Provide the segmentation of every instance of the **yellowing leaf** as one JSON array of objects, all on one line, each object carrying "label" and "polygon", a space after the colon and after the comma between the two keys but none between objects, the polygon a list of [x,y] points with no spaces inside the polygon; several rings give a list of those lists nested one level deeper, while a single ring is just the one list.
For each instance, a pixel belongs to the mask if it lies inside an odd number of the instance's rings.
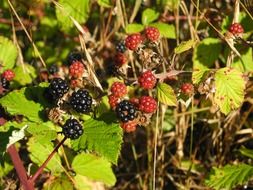
[{"label": "yellowing leaf", "polygon": [[189,41],[184,41],[179,44],[174,50],[175,54],[179,54],[184,52],[192,48],[196,45],[196,41],[194,40],[187,40]]},{"label": "yellowing leaf", "polygon": [[116,179],[111,168],[111,164],[106,159],[92,155],[93,154],[86,154],[82,153],[82,154],[77,155],[74,159],[72,163],[72,167],[73,169],[77,174],[85,176],[91,179],[101,181],[108,185],[112,186],[113,185],[116,183]]},{"label": "yellowing leaf", "polygon": [[237,185],[241,185],[247,182],[253,175],[253,167],[249,165],[243,164],[239,164],[241,165],[227,165],[222,168],[213,168],[205,182],[208,186],[215,189],[215,190],[219,190],[223,189],[225,190],[229,190],[233,189]]},{"label": "yellowing leaf", "polygon": [[214,99],[216,104],[220,107],[221,112],[225,114],[227,114],[231,111],[238,108],[242,103],[244,99],[244,97],[245,81],[243,77],[243,73],[240,72],[232,68],[223,68],[218,70],[215,74],[215,86],[216,90]]},{"label": "yellowing leaf", "polygon": [[170,86],[165,83],[159,83],[157,86],[157,93],[158,99],[160,102],[165,104],[169,106],[175,106],[177,105],[177,101],[176,96],[171,86]]}]

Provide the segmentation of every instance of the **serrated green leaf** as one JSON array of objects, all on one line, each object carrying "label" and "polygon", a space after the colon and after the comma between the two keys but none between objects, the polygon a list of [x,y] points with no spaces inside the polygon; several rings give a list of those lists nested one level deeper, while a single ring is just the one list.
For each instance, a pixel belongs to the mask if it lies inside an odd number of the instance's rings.
[{"label": "serrated green leaf", "polygon": [[253,63],[252,54],[252,48],[248,48],[248,49],[245,50],[247,51],[240,51],[240,48],[239,51],[241,55],[241,56],[240,60],[237,56],[234,60],[234,61],[231,66],[234,68],[235,68],[240,71],[243,72],[253,71],[253,66],[252,61]]},{"label": "serrated green leaf", "polygon": [[160,22],[158,22],[150,24],[150,26],[156,27],[159,31],[162,36],[167,38],[174,39],[176,38],[175,28],[174,25],[170,24],[168,24]]},{"label": "serrated green leaf", "polygon": [[36,77],[36,72],[35,68],[28,64],[23,64],[22,66],[18,66],[13,69],[13,70],[15,73],[15,78],[14,76],[12,87],[15,88],[19,87],[20,86],[24,86],[31,83]]},{"label": "serrated green leaf", "polygon": [[0,72],[3,72],[4,70],[13,68],[15,64],[18,55],[18,51],[16,47],[11,40],[2,36],[0,36]]},{"label": "serrated green leaf", "polygon": [[[28,146],[28,151],[30,152],[29,157],[30,155],[31,160],[39,166],[46,160],[49,155],[53,150],[53,144],[49,142],[47,143],[42,143],[35,138],[33,137],[34,138],[30,138],[27,144]],[[56,153],[52,158],[47,165],[45,169],[57,174],[57,173],[61,173],[63,171],[61,163],[61,160],[58,154]]]},{"label": "serrated green leaf", "polygon": [[30,95],[28,94],[27,93],[26,88],[22,88],[22,89],[13,91],[8,94],[0,99],[0,103],[7,111],[9,113],[12,115],[21,115],[25,116],[28,120],[37,122],[41,122],[41,113],[43,109],[39,103],[35,103],[34,101],[30,99]]},{"label": "serrated green leaf", "polygon": [[107,8],[113,7],[112,6],[111,0],[98,0],[97,3],[101,6]]},{"label": "serrated green leaf", "polygon": [[209,74],[207,73],[211,70],[207,69],[205,69],[201,70],[198,69],[194,70],[192,74],[192,78],[193,84],[198,84],[205,78],[206,74]]},{"label": "serrated green leaf", "polygon": [[44,190],[73,190],[74,188],[71,182],[65,175],[60,175],[62,176],[59,176],[53,179],[54,180],[49,180],[44,184],[43,189]]},{"label": "serrated green leaf", "polygon": [[158,83],[157,88],[157,93],[158,101],[165,104],[169,106],[175,106],[177,105],[177,101],[176,96],[173,89],[172,88],[172,87],[165,83]]},{"label": "serrated green leaf", "polygon": [[83,134],[79,139],[72,141],[72,147],[76,150],[83,149],[87,148],[88,150],[95,151],[99,154],[105,157],[110,161],[115,164],[117,163],[118,157],[120,152],[122,140],[122,130],[119,126],[118,124],[106,124],[105,122],[92,119],[91,119],[83,123],[83,128],[85,132]]},{"label": "serrated green leaf", "polygon": [[74,25],[69,16],[73,17],[77,22],[81,23],[85,23],[87,20],[89,16],[90,8],[90,1],[88,0],[76,0],[72,1],[66,0],[59,0],[59,4],[61,5],[61,8],[57,6],[56,9],[56,16],[61,25],[61,28],[65,31],[70,31],[70,30]]},{"label": "serrated green leaf", "polygon": [[125,28],[125,30],[127,34],[131,34],[141,32],[144,28],[144,26],[140,24],[134,23],[132,24],[128,24]]},{"label": "serrated green leaf", "polygon": [[179,44],[174,50],[175,54],[179,54],[184,52],[192,48],[196,45],[196,41],[194,40],[187,40],[189,41],[184,41]]},{"label": "serrated green leaf", "polygon": [[231,111],[238,108],[242,103],[244,99],[244,97],[245,81],[243,77],[243,73],[240,72],[232,68],[223,68],[218,70],[215,74],[215,88],[216,88],[214,100],[217,105],[218,105],[220,109],[224,114],[228,114]]},{"label": "serrated green leaf", "polygon": [[52,129],[53,127],[51,122],[48,122],[44,123],[29,123],[27,128],[26,131],[27,132],[34,136],[36,139],[42,143],[46,143],[51,141],[52,140],[56,139],[57,135],[57,134],[56,130]]},{"label": "serrated green leaf", "polygon": [[208,177],[205,181],[206,185],[217,190],[223,189],[227,190],[231,190],[232,189],[237,185],[241,185],[247,182],[253,175],[253,167],[249,165],[244,164],[241,164],[237,165],[226,165],[225,167],[221,168],[213,168]]},{"label": "serrated green leaf", "polygon": [[151,23],[157,19],[158,19],[159,15],[159,13],[152,9],[148,8],[146,9],[142,12],[142,23],[143,25],[147,25]]},{"label": "serrated green leaf", "polygon": [[213,64],[218,58],[221,51],[222,46],[220,40],[215,38],[207,38],[202,41],[194,48],[193,57],[193,69],[196,70],[205,70],[211,67]]},{"label": "serrated green leaf", "polygon": [[241,154],[250,158],[253,159],[253,150],[252,149],[248,149],[244,147],[241,147],[239,150],[239,151]]},{"label": "serrated green leaf", "polygon": [[101,181],[106,184],[110,186],[113,186],[116,182],[116,178],[111,168],[111,164],[106,159],[102,158],[89,154],[82,153],[82,154],[77,155],[74,159],[72,163],[72,167],[74,171],[78,174],[85,176],[91,179]]}]

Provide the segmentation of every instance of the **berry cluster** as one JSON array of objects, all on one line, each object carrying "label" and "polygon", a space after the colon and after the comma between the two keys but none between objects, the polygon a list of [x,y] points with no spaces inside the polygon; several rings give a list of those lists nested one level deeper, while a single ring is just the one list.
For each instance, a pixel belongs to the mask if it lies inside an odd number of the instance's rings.
[{"label": "berry cluster", "polygon": [[125,40],[125,44],[128,49],[133,51],[137,50],[137,49],[142,42],[144,42],[144,39],[146,39],[152,42],[154,42],[158,40],[160,36],[160,33],[158,29],[154,27],[148,27],[144,30],[144,34],[142,37],[142,34],[138,33],[132,34],[128,36],[127,37]]},{"label": "berry cluster", "polygon": [[[117,118],[118,118],[120,122],[120,126],[125,130],[123,131],[130,132],[135,131],[137,125],[142,125],[142,123],[138,118],[140,114],[147,114],[151,115],[155,112],[157,108],[157,104],[155,99],[154,99],[150,96],[143,96],[139,98],[132,98],[129,100],[123,98],[126,97],[127,93],[127,88],[125,84],[121,82],[114,82],[110,88],[109,103],[112,109],[115,110]],[[155,81],[156,83],[156,78]]]}]

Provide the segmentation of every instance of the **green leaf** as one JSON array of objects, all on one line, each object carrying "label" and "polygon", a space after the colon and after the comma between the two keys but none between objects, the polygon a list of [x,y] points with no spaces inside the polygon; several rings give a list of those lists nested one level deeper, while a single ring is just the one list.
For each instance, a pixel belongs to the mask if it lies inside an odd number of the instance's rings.
[{"label": "green leaf", "polygon": [[97,3],[101,6],[107,8],[113,7],[112,6],[111,0],[98,0]]},{"label": "green leaf", "polygon": [[243,147],[239,149],[239,151],[241,154],[250,158],[253,159],[253,150],[252,149],[248,149],[244,147]]},{"label": "green leaf", "polygon": [[176,96],[173,89],[172,88],[172,87],[165,83],[158,83],[157,88],[157,95],[158,99],[160,102],[165,104],[169,106],[175,106],[177,105],[177,101]]},{"label": "green leaf", "polygon": [[116,182],[116,178],[111,168],[111,164],[106,159],[102,158],[89,154],[82,153],[82,154],[77,155],[74,159],[72,163],[72,167],[74,171],[78,174],[85,176],[91,179],[101,181],[106,184],[110,186],[113,186]]},{"label": "green leaf", "polygon": [[73,190],[74,188],[71,182],[68,177],[64,175],[60,175],[62,176],[59,176],[50,180],[49,180],[45,183],[44,184],[43,189],[50,190]]},{"label": "green leaf", "polygon": [[245,52],[245,49],[244,51],[240,51],[241,47],[239,50],[239,51],[241,55],[241,59],[240,60],[237,56],[234,60],[234,61],[231,66],[234,68],[235,68],[240,71],[243,72],[253,71],[253,66],[252,61],[253,63],[252,54],[252,48],[247,48]]},{"label": "green leaf", "polygon": [[199,70],[200,69],[195,69],[192,74],[192,78],[193,84],[198,84],[203,81],[205,77],[209,72],[211,70],[207,69]]},{"label": "green leaf", "polygon": [[125,28],[126,33],[129,34],[141,32],[144,28],[144,26],[140,24],[134,23],[132,24],[128,24]]},{"label": "green leaf", "polygon": [[[48,142],[49,143],[42,143],[35,138],[30,138],[27,144],[28,146],[28,151],[30,152],[29,156],[30,155],[31,160],[39,166],[45,161],[54,148],[52,143]],[[63,171],[60,158],[58,154],[56,153],[52,158],[47,165],[45,169],[50,171],[54,173],[60,173]]]},{"label": "green leaf", "polygon": [[13,69],[14,73],[15,71],[15,76],[13,80],[13,84],[12,87],[16,88],[20,86],[24,86],[28,84],[32,83],[33,79],[37,78],[36,77],[36,72],[35,68],[28,64],[23,64],[22,66],[18,66]]},{"label": "green leaf", "polygon": [[174,39],[176,38],[175,29],[174,25],[170,24],[168,24],[160,22],[158,22],[150,24],[150,26],[156,27],[159,31],[162,36],[167,38]]},{"label": "green leaf", "polygon": [[45,123],[29,123],[27,128],[26,131],[32,135],[39,141],[42,143],[46,143],[57,138],[57,132],[52,128],[54,127],[52,122],[47,122]]},{"label": "green leaf", "polygon": [[16,47],[13,42],[9,40],[9,39],[2,36],[0,36],[0,72],[3,72],[3,70],[10,69],[14,67],[16,60],[16,59],[18,55],[18,51]]},{"label": "green leaf", "polygon": [[0,99],[0,103],[7,111],[9,113],[12,115],[22,115],[26,117],[27,117],[27,119],[31,121],[40,122],[41,120],[41,115],[40,115],[43,109],[39,103],[35,103],[34,101],[30,99],[30,94],[27,94],[26,88],[22,88],[22,89],[13,91],[8,94]]},{"label": "green leaf", "polygon": [[229,190],[233,189],[237,185],[242,185],[248,181],[253,175],[253,167],[249,165],[244,164],[240,164],[238,165],[226,165],[225,167],[221,168],[213,168],[205,182],[208,186],[217,190],[226,189],[224,190]]},{"label": "green leaf", "polygon": [[75,174],[74,181],[75,179],[75,184],[74,184],[76,189],[79,190],[92,190],[92,188],[89,184],[90,182],[87,177],[86,177],[82,175],[77,174],[76,176]]},{"label": "green leaf", "polygon": [[195,70],[199,69],[200,70],[205,70],[211,67],[213,64],[218,58],[221,51],[222,46],[220,40],[215,38],[206,38],[198,44],[198,46],[194,48],[193,57],[193,69]]},{"label": "green leaf", "polygon": [[158,19],[159,15],[159,13],[152,9],[148,8],[146,9],[142,12],[142,23],[143,25],[147,25],[151,23],[157,19]]},{"label": "green leaf", "polygon": [[194,40],[187,40],[189,41],[184,41],[179,44],[174,50],[175,54],[179,54],[184,52],[192,48],[196,45],[196,41]]},{"label": "green leaf", "polygon": [[90,1],[88,0],[76,0],[72,1],[66,0],[59,0],[59,5],[60,3],[61,7],[56,6],[56,16],[61,25],[61,28],[65,31],[70,31],[70,30],[74,25],[70,18],[70,16],[74,18],[77,22],[81,23],[85,23],[87,20],[89,16],[90,8]]},{"label": "green leaf", "polygon": [[73,142],[72,147],[76,150],[83,149],[87,148],[88,150],[95,151],[101,155],[105,157],[110,161],[116,164],[120,152],[122,140],[122,130],[119,126],[118,124],[106,124],[105,122],[91,119],[83,123],[83,128],[85,132],[83,134],[79,139],[72,141]]},{"label": "green leaf", "polygon": [[98,107],[97,108],[97,117],[101,116],[101,115],[109,112],[110,111],[110,107],[109,100],[108,96],[103,96]]},{"label": "green leaf", "polygon": [[223,68],[218,70],[215,74],[215,88],[216,88],[214,100],[216,104],[220,107],[221,112],[225,113],[223,114],[227,114],[232,110],[237,109],[242,103],[244,99],[244,97],[245,81],[243,77],[243,73],[240,72],[232,68]]}]

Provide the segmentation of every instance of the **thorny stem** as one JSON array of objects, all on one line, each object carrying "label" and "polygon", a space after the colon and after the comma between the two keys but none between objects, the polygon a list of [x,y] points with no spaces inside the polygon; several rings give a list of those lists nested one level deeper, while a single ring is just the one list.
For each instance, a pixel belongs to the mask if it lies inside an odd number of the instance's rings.
[{"label": "thorny stem", "polygon": [[58,150],[63,143],[64,143],[67,138],[65,136],[64,138],[54,149],[50,154],[46,160],[39,168],[36,172],[30,179],[31,182],[34,182],[39,176],[42,172],[43,170],[46,166],[50,160],[51,160],[54,155]]},{"label": "thorny stem", "polygon": [[7,151],[9,154],[13,163],[15,169],[20,180],[21,185],[23,186],[25,190],[34,190],[34,188],[32,182],[29,180],[25,169],[19,155],[14,144],[12,144],[7,150]]}]

